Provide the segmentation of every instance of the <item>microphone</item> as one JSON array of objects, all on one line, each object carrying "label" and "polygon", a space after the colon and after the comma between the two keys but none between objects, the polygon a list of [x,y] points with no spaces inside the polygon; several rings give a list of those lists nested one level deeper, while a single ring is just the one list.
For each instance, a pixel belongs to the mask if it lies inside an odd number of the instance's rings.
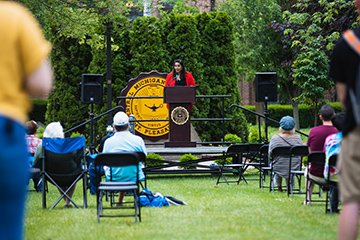
[{"label": "microphone", "polygon": [[179,73],[176,72],[174,78],[176,81],[180,81]]}]

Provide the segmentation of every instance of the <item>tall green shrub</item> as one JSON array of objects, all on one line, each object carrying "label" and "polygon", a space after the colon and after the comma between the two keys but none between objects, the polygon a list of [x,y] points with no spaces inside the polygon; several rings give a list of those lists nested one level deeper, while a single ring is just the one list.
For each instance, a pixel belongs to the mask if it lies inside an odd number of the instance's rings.
[{"label": "tall green shrub", "polygon": [[81,73],[87,73],[87,69],[92,58],[90,47],[85,44],[79,44],[76,39],[61,36],[53,39],[53,48],[51,58],[53,66],[55,79],[55,87],[49,98],[46,116],[46,122],[48,123],[54,121],[60,121],[65,129],[72,127],[88,118],[87,107],[88,106],[80,102],[80,89]]},{"label": "tall green shrub", "polygon": [[30,119],[44,123],[45,121],[45,117],[47,106],[47,100],[35,99],[32,102],[33,106],[31,111],[29,114],[29,119]]},{"label": "tall green shrub", "polygon": [[130,33],[130,46],[131,50],[130,52],[132,56],[131,63],[133,68],[132,71],[132,76],[134,77],[138,75],[142,72],[148,72],[152,70],[156,70],[161,71],[167,68],[167,59],[168,55],[163,42],[163,30],[161,27],[159,19],[154,17],[139,17],[133,22],[132,29]]},{"label": "tall green shrub", "polygon": [[[237,84],[237,78],[235,72],[235,55],[233,43],[233,37],[232,33],[233,27],[230,19],[228,15],[222,12],[216,12],[218,13],[202,14],[197,16],[197,23],[201,38],[200,39],[201,44],[200,55],[203,65],[203,76],[199,81],[199,90],[201,94],[214,95],[231,95],[231,97],[225,99],[225,108],[234,103],[238,103],[240,99]],[[246,139],[247,133],[246,120],[241,112],[228,112],[224,117],[232,117],[234,120],[226,124],[225,128],[228,132],[238,134],[242,139]],[[195,126],[199,131],[201,136],[205,139],[213,140],[216,139],[222,139],[223,135],[219,122],[198,122]],[[222,109],[222,102],[218,99],[216,100],[204,100],[205,104],[201,105],[206,107],[197,110],[196,114],[202,117],[212,116],[213,117],[221,117]]]},{"label": "tall green shrub", "polygon": [[181,59],[185,62],[186,70],[192,73],[195,79],[196,83],[201,80],[202,62],[199,55],[200,53],[200,42],[199,33],[197,29],[195,20],[192,15],[174,14],[170,14],[168,18],[163,18],[164,24],[164,31],[166,42],[166,47],[170,57],[167,68],[167,71],[170,71],[172,66],[173,60],[177,59]]},{"label": "tall green shrub", "polygon": [[[112,107],[116,106],[118,102],[117,98],[120,94],[121,90],[126,86],[127,82],[131,77],[131,69],[130,59],[131,59],[129,46],[130,38],[129,40],[130,25],[129,21],[126,17],[118,16],[112,24],[112,29],[111,34],[112,38],[112,66],[111,70],[112,90]],[[91,52],[93,57],[88,69],[89,73],[98,73],[104,75],[103,87],[104,85],[103,103],[94,107],[95,115],[99,114],[107,110],[107,85],[105,80],[107,72],[106,65],[106,48],[105,41],[100,44],[92,44]],[[96,122],[96,132],[100,137],[106,134],[105,129],[108,124],[108,116],[105,115]],[[106,29],[106,25],[102,23],[101,28],[97,29],[99,37],[105,33]],[[89,133],[89,124],[85,130]]]}]

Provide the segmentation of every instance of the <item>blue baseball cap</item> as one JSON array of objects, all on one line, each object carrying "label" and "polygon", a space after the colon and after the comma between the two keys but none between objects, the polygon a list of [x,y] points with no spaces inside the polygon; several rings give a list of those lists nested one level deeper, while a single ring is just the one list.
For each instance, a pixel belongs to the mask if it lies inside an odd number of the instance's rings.
[{"label": "blue baseball cap", "polygon": [[289,116],[285,116],[281,118],[280,123],[280,127],[285,130],[292,130],[295,126],[295,122],[293,117]]}]

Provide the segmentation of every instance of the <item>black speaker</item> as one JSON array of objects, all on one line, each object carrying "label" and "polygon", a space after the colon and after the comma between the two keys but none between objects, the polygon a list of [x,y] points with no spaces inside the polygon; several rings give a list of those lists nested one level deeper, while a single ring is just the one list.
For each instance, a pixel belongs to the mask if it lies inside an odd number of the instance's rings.
[{"label": "black speaker", "polygon": [[276,72],[257,72],[256,74],[255,83],[256,93],[255,91],[256,102],[265,102],[263,101],[273,102],[277,101],[277,76]]},{"label": "black speaker", "polygon": [[102,74],[82,74],[81,89],[81,102],[84,103],[88,103],[101,104],[102,102],[103,86],[102,88],[103,76]]}]

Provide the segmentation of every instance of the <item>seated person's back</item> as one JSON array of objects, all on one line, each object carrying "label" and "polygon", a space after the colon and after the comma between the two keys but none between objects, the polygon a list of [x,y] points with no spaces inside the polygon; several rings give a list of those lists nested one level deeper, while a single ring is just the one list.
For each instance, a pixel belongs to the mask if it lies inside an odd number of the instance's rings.
[{"label": "seated person's back", "polygon": [[[295,122],[293,118],[289,116],[284,116],[280,121],[280,127],[279,129],[280,133],[272,137],[269,144],[269,155],[270,157],[274,148],[279,147],[289,147],[297,145],[303,145],[300,135],[295,134]],[[288,156],[276,156],[272,159],[273,163],[273,170],[276,175],[276,180],[279,190],[282,190],[281,187],[282,178],[288,178],[289,168],[289,162],[290,160]],[[300,157],[292,157],[292,162],[291,169],[300,169]]]},{"label": "seated person's back", "polygon": [[[129,132],[129,119],[127,115],[123,112],[118,112],[114,117],[114,123],[115,132],[113,136],[109,138],[105,141],[104,146],[103,153],[110,153],[133,152],[143,152],[146,156],[147,152],[146,149],[145,144],[142,138],[133,134]],[[136,181],[132,176],[136,176],[136,168],[132,166],[126,167],[112,167],[112,181]],[[110,167],[104,167],[106,179],[109,180],[110,178]],[[139,179],[142,180],[144,179],[144,174],[141,168],[141,163],[139,163]]]}]

